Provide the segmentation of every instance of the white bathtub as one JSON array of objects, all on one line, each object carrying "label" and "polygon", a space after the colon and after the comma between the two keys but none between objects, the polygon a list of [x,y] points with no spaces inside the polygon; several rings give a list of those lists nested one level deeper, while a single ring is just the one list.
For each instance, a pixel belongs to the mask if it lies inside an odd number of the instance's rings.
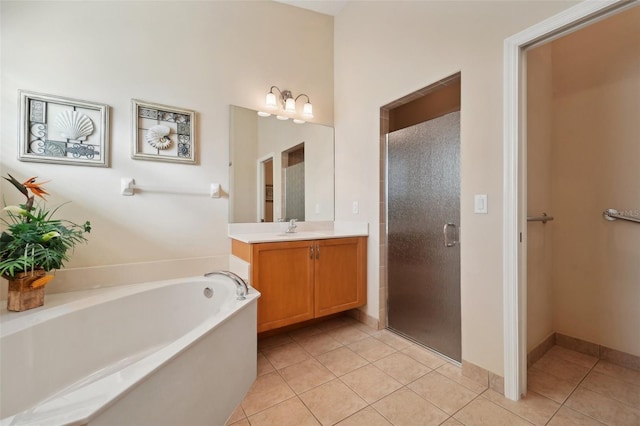
[{"label": "white bathtub", "polygon": [[[161,425],[223,425],[256,378],[256,308],[259,295],[253,288],[245,301],[236,300],[234,283],[226,277],[214,276],[155,282],[93,290],[47,295],[43,307],[19,313],[9,312],[2,308],[0,319],[0,425],[83,425],[152,426]],[[205,287],[213,288],[212,299],[203,295]]]}]

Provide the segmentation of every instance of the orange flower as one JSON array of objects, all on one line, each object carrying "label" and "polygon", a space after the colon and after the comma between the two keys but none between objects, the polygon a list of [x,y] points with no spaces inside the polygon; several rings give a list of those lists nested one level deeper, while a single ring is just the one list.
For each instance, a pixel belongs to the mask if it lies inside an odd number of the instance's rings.
[{"label": "orange flower", "polygon": [[53,275],[46,275],[34,281],[31,286],[33,288],[37,288],[45,285],[49,283],[54,277]]},{"label": "orange flower", "polygon": [[43,188],[40,186],[50,181],[40,182],[36,182],[37,177],[32,177],[23,182],[23,185],[31,191],[34,195],[39,197],[45,200],[44,195],[49,195],[49,193]]}]

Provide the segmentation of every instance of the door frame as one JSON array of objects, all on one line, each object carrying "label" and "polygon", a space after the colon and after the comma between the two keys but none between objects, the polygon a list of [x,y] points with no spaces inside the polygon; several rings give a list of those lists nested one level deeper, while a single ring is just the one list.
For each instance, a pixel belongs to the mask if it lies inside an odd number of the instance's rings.
[{"label": "door frame", "polygon": [[[256,162],[257,174],[257,187],[256,200],[257,204],[256,208],[257,222],[261,222],[261,219],[264,218],[265,194],[265,177],[265,170],[264,163],[271,159],[274,165],[273,173],[274,177],[273,178],[275,182],[275,153],[271,152],[261,157],[257,158]],[[275,208],[274,210],[274,220],[275,218]],[[274,202],[274,208],[275,206],[275,200]]]},{"label": "door frame", "polygon": [[504,342],[504,384],[505,396],[514,401],[526,394],[527,384],[527,231],[526,212],[527,208],[526,107],[526,57],[523,52],[532,46],[548,42],[619,12],[638,5],[639,0],[586,0],[570,8],[504,40],[503,69],[503,198],[503,320]]}]

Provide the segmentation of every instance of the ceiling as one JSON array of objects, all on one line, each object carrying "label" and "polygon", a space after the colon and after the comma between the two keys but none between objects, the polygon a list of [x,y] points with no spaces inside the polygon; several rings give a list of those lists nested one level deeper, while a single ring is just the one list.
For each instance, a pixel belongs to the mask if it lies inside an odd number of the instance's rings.
[{"label": "ceiling", "polygon": [[273,0],[275,1],[310,10],[324,14],[335,16],[344,8],[348,1],[346,0]]}]

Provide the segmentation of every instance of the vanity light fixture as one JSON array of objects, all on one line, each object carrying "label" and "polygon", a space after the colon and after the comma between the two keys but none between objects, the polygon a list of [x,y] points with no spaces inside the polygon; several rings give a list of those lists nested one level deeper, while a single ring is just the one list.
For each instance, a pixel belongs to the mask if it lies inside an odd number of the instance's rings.
[{"label": "vanity light fixture", "polygon": [[[269,93],[267,93],[265,101],[265,107],[266,111],[258,111],[258,115],[262,117],[267,117],[275,113],[277,119],[282,120],[287,120],[292,117],[293,122],[297,124],[304,124],[306,119],[313,118],[313,108],[308,95],[304,94],[300,94],[294,98],[290,90],[281,90],[276,86],[271,86]],[[307,102],[303,105],[302,118],[294,117],[297,112],[296,105],[297,100],[302,96],[306,97]],[[275,89],[277,93],[273,93]]]}]

